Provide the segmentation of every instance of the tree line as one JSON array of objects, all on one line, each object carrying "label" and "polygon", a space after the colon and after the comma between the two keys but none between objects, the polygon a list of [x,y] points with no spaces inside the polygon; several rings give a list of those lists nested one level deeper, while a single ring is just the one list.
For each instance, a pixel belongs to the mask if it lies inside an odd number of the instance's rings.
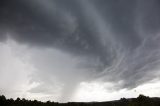
[{"label": "tree line", "polygon": [[160,106],[160,98],[152,98],[142,95],[140,95],[136,98],[129,98],[131,99],[121,98],[120,100],[105,102],[74,102],[62,103],[47,101],[48,102],[43,102],[35,100],[28,100],[24,98],[20,99],[21,98],[18,98],[15,100],[11,98],[9,99],[5,99],[7,98],[3,95],[1,95],[0,98],[0,106]]}]

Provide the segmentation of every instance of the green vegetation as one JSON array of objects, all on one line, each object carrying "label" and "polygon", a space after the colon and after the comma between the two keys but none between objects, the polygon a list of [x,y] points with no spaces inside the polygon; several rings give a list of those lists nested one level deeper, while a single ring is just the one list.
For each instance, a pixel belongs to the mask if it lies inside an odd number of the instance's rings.
[{"label": "green vegetation", "polygon": [[6,99],[4,95],[0,96],[0,106],[160,106],[160,98],[150,98],[143,95],[139,95],[139,97],[135,98],[128,99],[124,98],[120,98],[122,99],[116,101],[102,102],[85,102],[87,103],[79,102],[71,102],[65,103],[51,102],[49,101],[45,102],[41,102],[36,100],[27,100],[23,98],[24,99],[17,98],[16,100],[10,99]]}]

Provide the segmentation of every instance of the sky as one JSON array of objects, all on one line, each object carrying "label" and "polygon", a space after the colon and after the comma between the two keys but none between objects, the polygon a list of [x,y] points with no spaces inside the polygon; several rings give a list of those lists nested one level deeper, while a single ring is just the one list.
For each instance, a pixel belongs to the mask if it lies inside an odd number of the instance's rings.
[{"label": "sky", "polygon": [[71,101],[78,102],[103,101],[116,100],[123,97],[128,98],[137,97],[140,93],[152,97],[156,97],[160,95],[160,23],[160,0],[0,0],[0,94],[4,95],[8,98],[12,98],[16,99],[17,97],[31,99],[36,99],[42,101],[50,101],[67,102]]}]

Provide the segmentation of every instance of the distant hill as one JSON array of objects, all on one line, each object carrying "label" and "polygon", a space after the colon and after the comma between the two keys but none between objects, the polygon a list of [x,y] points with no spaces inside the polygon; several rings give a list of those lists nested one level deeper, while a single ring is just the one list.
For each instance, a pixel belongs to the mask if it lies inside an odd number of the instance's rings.
[{"label": "distant hill", "polygon": [[160,106],[160,98],[157,97],[151,98],[147,96],[141,95],[138,96],[140,97],[127,99],[126,98],[122,98],[119,100],[114,101],[100,102],[70,102],[66,103],[50,102],[51,101],[43,102],[35,100],[27,100],[23,98],[24,99],[17,98],[16,100],[10,99],[6,99],[4,95],[1,95],[0,98],[0,106]]}]

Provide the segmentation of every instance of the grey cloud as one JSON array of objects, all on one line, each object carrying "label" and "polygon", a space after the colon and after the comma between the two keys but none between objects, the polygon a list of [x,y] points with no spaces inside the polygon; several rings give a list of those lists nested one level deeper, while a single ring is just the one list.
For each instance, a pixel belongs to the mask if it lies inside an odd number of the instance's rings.
[{"label": "grey cloud", "polygon": [[[89,54],[94,58],[100,58],[103,63],[108,64],[109,64],[110,59],[108,58],[103,58],[106,54],[110,55],[108,52],[98,39],[100,38],[91,31],[95,31],[94,30],[85,20],[84,22],[85,18],[83,15],[79,14],[81,16],[74,16],[74,15],[71,10],[68,14],[66,12],[68,12],[69,11],[62,10],[58,8],[57,7],[55,11],[53,10],[53,15],[49,15],[52,14],[52,13],[45,13],[51,9],[47,7],[48,5],[44,3],[38,4],[43,1],[41,0],[37,0],[38,3],[30,7],[30,1],[24,3],[29,3],[25,5],[22,3],[17,1],[16,3],[14,2],[12,6],[9,2],[9,7],[6,6],[6,8],[9,12],[9,14],[5,15],[1,18],[7,18],[8,23],[4,23],[10,28],[7,30],[15,32],[14,36],[11,37],[13,38],[20,42],[27,43],[30,45],[43,46],[61,48],[61,50],[64,50],[74,54],[75,55],[84,55]],[[41,7],[38,6],[44,6],[44,10],[42,12],[38,12],[42,9],[36,9]],[[14,15],[10,17],[10,13],[14,14]],[[44,2],[52,2],[48,0]],[[75,22],[72,22],[74,19],[75,18]],[[24,5],[24,9],[20,9],[23,7]],[[31,8],[31,10],[29,9],[27,8]],[[32,8],[34,9],[36,10],[32,10]],[[71,22],[67,21],[71,20]],[[40,17],[45,17],[43,18]],[[66,18],[69,17],[68,19]],[[71,30],[69,29],[72,28]]]},{"label": "grey cloud", "polygon": [[[20,1],[18,0],[12,1],[6,0],[2,0],[3,4],[0,8],[0,20],[1,26],[0,34],[0,39],[5,39],[5,32],[9,32],[13,33],[10,37],[14,39],[18,42],[27,44],[34,48],[46,48],[57,49],[71,56],[71,58],[76,58],[83,61],[73,63],[77,68],[69,67],[75,69],[80,70],[83,72],[79,75],[76,75],[76,71],[74,74],[71,72],[66,75],[70,76],[69,74],[74,75],[74,79],[78,76],[82,77],[76,82],[78,83],[85,79],[87,81],[101,79],[104,81],[110,81],[115,83],[121,80],[123,81],[123,84],[119,86],[122,88],[133,88],[148,81],[153,79],[156,76],[154,70],[158,68],[160,58],[159,53],[160,46],[159,41],[160,36],[159,33],[160,23],[159,16],[159,8],[160,8],[158,0],[140,0],[142,1],[134,0],[118,0],[98,0],[88,1],[68,0],[70,1],[60,0],[62,1],[56,0],[53,1],[49,0],[36,0],[33,2],[29,0]],[[49,59],[47,56],[46,61],[47,65],[41,65],[41,61],[46,60],[40,56],[37,58],[42,59],[38,62],[34,62],[37,68],[47,70],[46,77],[50,75],[54,74],[54,70],[52,73],[52,54]],[[89,78],[88,79],[88,75],[94,76]],[[63,74],[63,72],[59,72],[61,73],[56,74]],[[82,69],[86,70],[82,71]],[[84,77],[86,75],[87,78]],[[71,80],[67,81],[70,82]]]}]

